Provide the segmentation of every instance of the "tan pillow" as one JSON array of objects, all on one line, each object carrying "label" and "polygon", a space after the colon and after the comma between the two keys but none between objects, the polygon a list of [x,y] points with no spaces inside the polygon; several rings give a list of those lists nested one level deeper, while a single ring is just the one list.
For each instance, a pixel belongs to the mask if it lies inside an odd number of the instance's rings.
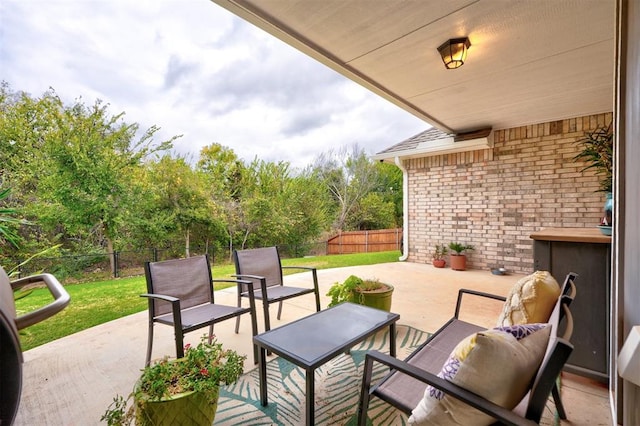
[{"label": "tan pillow", "polygon": [[519,280],[510,291],[507,297],[501,314],[497,322],[497,326],[547,322],[556,303],[560,295],[560,287],[552,275],[546,271],[537,271],[532,274]]},{"label": "tan pillow", "polygon": [[[545,354],[551,328],[550,324],[530,324],[497,328],[479,332],[462,340],[453,351],[438,376],[458,385],[508,409],[513,409],[527,393],[530,384]],[[409,417],[409,424],[422,425],[489,425],[495,422],[491,417],[428,385],[422,399]]]}]

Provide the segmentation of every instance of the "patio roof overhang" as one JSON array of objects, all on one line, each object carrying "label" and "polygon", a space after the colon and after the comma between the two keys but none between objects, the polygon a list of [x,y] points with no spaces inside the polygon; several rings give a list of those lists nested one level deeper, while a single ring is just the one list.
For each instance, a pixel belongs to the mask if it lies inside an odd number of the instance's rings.
[{"label": "patio roof overhang", "polygon": [[[533,1],[459,0],[428,0],[399,2],[391,0],[310,1],[212,0],[218,4],[397,105],[447,134],[458,134],[483,128],[502,129],[612,111],[614,104],[614,38],[615,0],[549,0]],[[463,66],[452,71],[445,68],[437,49],[447,39],[468,36],[471,43],[467,59]]]}]

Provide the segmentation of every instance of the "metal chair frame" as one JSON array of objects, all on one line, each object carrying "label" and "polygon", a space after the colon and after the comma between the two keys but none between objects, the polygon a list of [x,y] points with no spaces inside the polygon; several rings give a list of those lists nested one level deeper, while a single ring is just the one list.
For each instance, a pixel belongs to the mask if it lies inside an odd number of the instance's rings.
[{"label": "metal chair frame", "polygon": [[[252,297],[248,308],[225,305],[215,303],[214,283],[227,282],[237,284],[250,284],[250,282],[236,279],[212,279],[208,254],[189,258],[145,263],[145,274],[148,292],[140,296],[147,297],[149,306],[148,339],[145,366],[150,364],[152,352],[154,328],[155,323],[165,324],[173,327],[175,336],[176,358],[184,357],[184,335],[189,332],[209,326],[208,339],[212,341],[214,324],[246,314],[251,316],[253,337],[257,334],[257,326],[255,304]],[[253,345],[254,363],[258,360],[257,347]],[[248,292],[253,293],[251,287]]]}]

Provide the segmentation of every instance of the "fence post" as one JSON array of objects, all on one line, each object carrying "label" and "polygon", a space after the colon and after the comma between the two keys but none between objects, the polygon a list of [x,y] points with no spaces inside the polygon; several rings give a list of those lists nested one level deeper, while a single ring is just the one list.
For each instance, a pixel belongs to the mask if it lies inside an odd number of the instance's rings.
[{"label": "fence post", "polygon": [[119,276],[119,264],[118,266],[119,260],[119,254],[118,252],[114,250],[113,254],[114,266],[113,274],[114,278],[118,278]]}]

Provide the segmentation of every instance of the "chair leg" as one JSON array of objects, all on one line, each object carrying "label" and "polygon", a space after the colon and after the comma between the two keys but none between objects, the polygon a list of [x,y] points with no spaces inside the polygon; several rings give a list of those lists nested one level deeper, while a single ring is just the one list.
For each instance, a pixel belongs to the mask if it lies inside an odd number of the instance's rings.
[{"label": "chair leg", "polygon": [[[239,332],[240,320],[240,316],[239,314],[236,318],[236,320],[235,333],[238,334]],[[242,301],[241,300],[242,297],[239,292],[238,294],[237,301],[237,305],[240,309]]]},{"label": "chair leg", "polygon": [[150,322],[149,325],[147,351],[146,356],[145,367],[149,366],[151,358],[152,353],[153,335],[153,322]]},{"label": "chair leg", "polygon": [[[252,336],[256,336],[258,334],[257,319],[255,315],[250,314],[252,327]],[[253,348],[254,364],[258,364],[258,347],[254,342],[253,344]]]},{"label": "chair leg", "polygon": [[558,387],[557,382],[553,386],[552,390],[552,394],[553,398],[559,418],[562,420],[566,420],[567,418],[566,414],[561,398]]},{"label": "chair leg", "polygon": [[319,292],[317,290],[315,293],[316,310],[318,313],[321,309],[320,300]]},{"label": "chair leg", "polygon": [[213,339],[214,331],[214,326],[212,323],[209,328],[208,343],[211,344]]},{"label": "chair leg", "polygon": [[282,309],[283,305],[283,301],[280,301],[279,303],[277,319],[280,320],[281,318]]},{"label": "chair leg", "polygon": [[184,356],[184,336],[182,330],[174,327],[175,337],[176,353],[176,357],[179,358],[183,358]]},{"label": "chair leg", "polygon": [[269,305],[269,303],[266,297],[262,300],[265,325],[265,331],[269,331],[270,329]]},{"label": "chair leg", "polygon": [[357,415],[358,413],[357,426],[366,426],[367,422],[367,415],[370,399],[369,391],[371,383],[372,377],[373,361],[369,356],[365,356],[365,362],[363,372],[363,378],[361,387],[361,391]]}]

